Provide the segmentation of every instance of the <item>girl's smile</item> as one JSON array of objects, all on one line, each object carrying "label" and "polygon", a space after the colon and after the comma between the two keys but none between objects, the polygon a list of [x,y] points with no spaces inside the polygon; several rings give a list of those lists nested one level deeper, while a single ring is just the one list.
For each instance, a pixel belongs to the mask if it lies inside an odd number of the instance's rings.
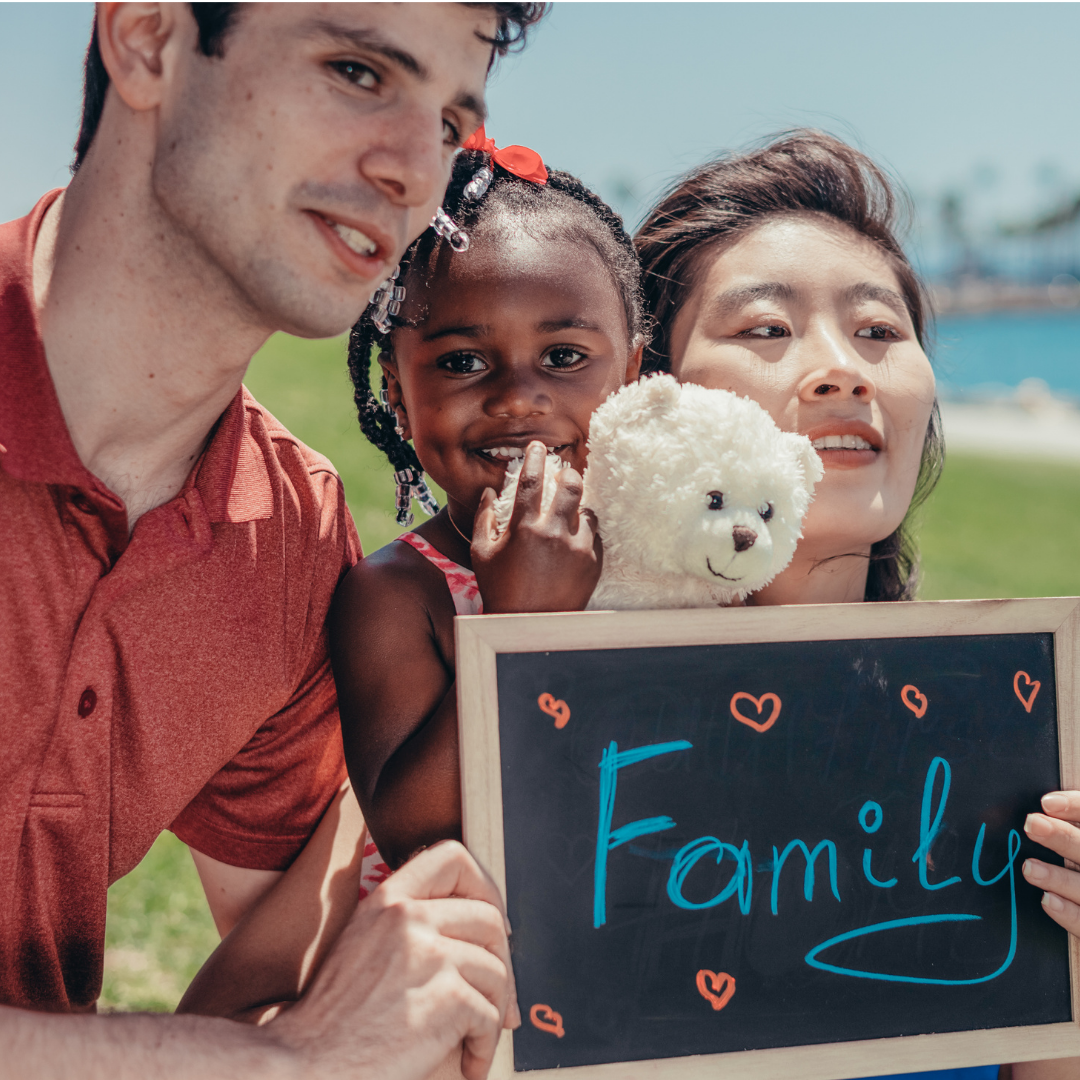
[{"label": "girl's smile", "polygon": [[429,476],[446,491],[455,521],[470,522],[485,488],[501,489],[508,462],[523,455],[529,442],[540,441],[579,471],[585,466],[588,425],[592,412],[611,392],[637,375],[641,354],[631,350],[623,305],[608,269],[591,245],[541,238],[493,225],[485,227],[467,253],[443,253],[434,272],[439,286],[425,291],[414,273],[402,314],[406,327],[394,331],[394,358],[383,357],[390,401]]}]

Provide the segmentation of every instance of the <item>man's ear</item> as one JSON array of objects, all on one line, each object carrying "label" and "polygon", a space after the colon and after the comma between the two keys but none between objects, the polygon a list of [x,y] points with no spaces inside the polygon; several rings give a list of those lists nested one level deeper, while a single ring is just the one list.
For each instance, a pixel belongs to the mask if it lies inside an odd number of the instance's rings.
[{"label": "man's ear", "polygon": [[379,363],[383,371],[383,375],[386,380],[388,401],[396,416],[398,425],[402,430],[402,439],[411,439],[411,430],[406,406],[401,385],[394,361],[382,353],[379,357]]},{"label": "man's ear", "polygon": [[160,104],[163,94],[162,83],[169,76],[171,63],[181,47],[196,48],[197,27],[188,5],[169,3],[98,3],[97,8],[96,29],[102,61],[109,75],[111,85],[129,109],[140,112],[151,110]]},{"label": "man's ear", "polygon": [[643,359],[644,342],[642,342],[630,357],[627,364],[624,384],[629,384],[638,380],[640,376]]}]

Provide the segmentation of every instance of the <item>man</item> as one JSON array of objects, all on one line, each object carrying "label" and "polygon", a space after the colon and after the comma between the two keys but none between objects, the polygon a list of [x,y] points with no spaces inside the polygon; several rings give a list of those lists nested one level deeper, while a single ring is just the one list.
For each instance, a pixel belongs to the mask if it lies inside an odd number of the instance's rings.
[{"label": "man", "polygon": [[289,435],[240,386],[249,358],[276,329],[316,338],[345,331],[438,206],[457,145],[482,123],[487,68],[541,14],[542,4],[351,5],[99,4],[87,67],[87,91],[74,180],[65,192],[47,195],[27,218],[0,227],[0,622],[7,636],[0,660],[0,707],[6,748],[0,763],[0,1033],[5,1075],[142,1077],[319,1075],[423,1076],[462,1040],[465,1075],[485,1075],[501,1025],[516,1021],[504,919],[495,888],[458,844],[426,851],[358,910],[304,1001],[260,1029],[196,1017],[46,1017],[42,1012],[92,1012],[101,983],[106,887],[137,863],[164,827],[191,845],[218,928],[225,934],[279,876],[311,833],[345,776],[323,622],[337,579],[358,557],[358,543],[333,466]]}]

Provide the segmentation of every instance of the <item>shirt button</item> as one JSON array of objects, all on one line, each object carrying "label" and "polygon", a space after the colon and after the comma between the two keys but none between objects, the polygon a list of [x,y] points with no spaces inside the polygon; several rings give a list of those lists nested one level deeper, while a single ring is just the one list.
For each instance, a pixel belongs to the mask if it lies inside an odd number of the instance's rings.
[{"label": "shirt button", "polygon": [[95,692],[91,687],[87,687],[83,692],[78,703],[78,713],[81,718],[87,718],[92,714],[96,707],[97,701],[97,697]]},{"label": "shirt button", "polygon": [[78,510],[84,513],[90,514],[94,512],[94,507],[88,498],[81,493],[77,493],[72,496],[71,501],[72,505]]}]

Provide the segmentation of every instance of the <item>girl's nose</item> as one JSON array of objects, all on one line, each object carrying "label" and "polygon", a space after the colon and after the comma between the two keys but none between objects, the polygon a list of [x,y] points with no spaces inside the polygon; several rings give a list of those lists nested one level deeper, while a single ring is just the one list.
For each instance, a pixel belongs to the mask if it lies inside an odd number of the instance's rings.
[{"label": "girl's nose", "polygon": [[489,416],[498,417],[523,418],[531,416],[548,414],[552,407],[552,400],[544,390],[535,380],[526,376],[507,373],[494,384],[485,404],[485,411]]},{"label": "girl's nose", "polygon": [[804,341],[809,369],[799,384],[799,399],[805,401],[817,401],[824,398],[839,401],[853,400],[862,404],[870,403],[876,395],[876,386],[864,361],[844,340],[827,333],[821,333],[814,342]]}]

